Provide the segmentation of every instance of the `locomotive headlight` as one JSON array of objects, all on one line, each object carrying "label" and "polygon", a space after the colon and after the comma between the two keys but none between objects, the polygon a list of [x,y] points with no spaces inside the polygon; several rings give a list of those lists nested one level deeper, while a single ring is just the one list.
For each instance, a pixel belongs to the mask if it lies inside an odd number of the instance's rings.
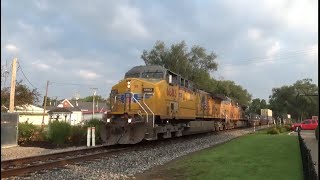
[{"label": "locomotive headlight", "polygon": [[107,120],[107,123],[110,123],[111,121],[111,119],[109,117]]},{"label": "locomotive headlight", "polygon": [[131,82],[129,81],[127,81],[127,88],[130,88],[131,86]]},{"label": "locomotive headlight", "polygon": [[128,123],[131,123],[132,122],[132,118],[129,118],[128,121]]}]

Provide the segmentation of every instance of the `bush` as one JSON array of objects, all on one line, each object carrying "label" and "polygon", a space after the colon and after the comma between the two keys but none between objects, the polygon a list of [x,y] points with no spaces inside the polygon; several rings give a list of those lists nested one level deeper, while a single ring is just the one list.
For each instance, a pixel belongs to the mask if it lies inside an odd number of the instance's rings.
[{"label": "bush", "polygon": [[267,132],[269,134],[279,134],[280,133],[278,129],[273,127],[274,128],[270,128]]},{"label": "bush", "polygon": [[90,127],[95,127],[95,141],[97,144],[102,143],[101,137],[100,134],[100,130],[103,124],[103,122],[98,119],[92,119],[89,121],[85,122],[84,126],[85,132],[85,136],[87,133],[87,128]]},{"label": "bush", "polygon": [[66,143],[71,134],[71,126],[69,123],[61,121],[62,122],[56,121],[54,121],[49,123],[48,134],[48,139],[52,142],[56,144],[61,145]]},{"label": "bush", "polygon": [[71,144],[76,145],[81,145],[85,144],[86,140],[86,135],[87,133],[86,128],[79,125],[80,126],[72,126],[71,129],[71,135],[69,140],[71,141]]},{"label": "bush", "polygon": [[288,124],[283,127],[287,130],[285,131],[291,131],[291,124]]},{"label": "bush", "polygon": [[36,132],[38,132],[40,131],[40,127],[37,126],[32,124],[32,123],[25,122],[23,123],[19,123],[18,126],[18,142],[21,143],[30,142],[33,138],[35,136]]},{"label": "bush", "polygon": [[283,126],[277,126],[276,129],[281,133],[286,132],[286,128]]},{"label": "bush", "polygon": [[319,140],[319,125],[318,125],[315,131],[315,135],[317,140]]}]

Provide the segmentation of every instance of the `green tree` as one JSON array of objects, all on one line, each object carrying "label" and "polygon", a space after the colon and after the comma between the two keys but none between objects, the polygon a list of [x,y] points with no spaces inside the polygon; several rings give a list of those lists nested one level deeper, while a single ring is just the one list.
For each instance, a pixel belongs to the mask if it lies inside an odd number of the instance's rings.
[{"label": "green tree", "polygon": [[317,96],[298,96],[298,94],[302,94],[311,95],[318,94],[318,86],[315,84],[313,84],[311,79],[298,80],[298,81],[292,85],[288,86],[283,86],[279,88],[272,88],[272,95],[270,95],[269,100],[270,107],[273,111],[273,114],[277,116],[282,116],[290,113],[293,119],[300,119],[309,118],[313,115],[319,115],[319,101]]},{"label": "green tree", "polygon": [[[88,97],[80,98],[79,101],[88,102],[93,102],[93,96],[86,96]],[[98,101],[101,102],[106,101],[102,96],[98,95],[95,96],[95,101],[98,102]]]},{"label": "green tree", "polygon": [[211,79],[211,83],[209,91],[212,92],[218,93],[219,94],[223,94],[231,98],[239,103],[243,105],[249,105],[249,103],[251,100],[251,94],[249,94],[247,90],[242,88],[240,85],[235,84],[235,82],[234,81],[226,80],[220,80]]},{"label": "green tree", "polygon": [[253,99],[249,106],[249,112],[252,113],[259,114],[260,116],[261,112],[261,109],[265,109],[268,108],[266,101],[263,99],[259,100],[261,99],[257,98],[255,99]]},{"label": "green tree", "polygon": [[[14,107],[15,106],[22,106],[28,104],[35,104],[39,102],[40,93],[36,90],[38,89],[29,89],[26,85],[21,82],[23,81],[18,81],[20,82],[16,82]],[[4,105],[5,107],[9,107],[10,97],[10,88],[8,87],[6,87],[1,90],[1,106]]]},{"label": "green tree", "polygon": [[203,88],[205,80],[210,80],[210,72],[217,70],[218,65],[215,61],[217,56],[214,52],[207,53],[205,48],[198,46],[193,46],[188,52],[188,48],[185,42],[183,41],[179,43],[171,45],[168,49],[162,41],[157,41],[152,50],[148,51],[144,50],[141,57],[144,61],[146,65],[159,65],[163,66],[168,69],[179,74],[188,79],[196,83]]},{"label": "green tree", "polygon": [[[50,106],[50,103],[53,99],[49,97],[47,97],[47,99],[46,106]],[[45,97],[44,95],[43,99],[42,106],[44,106],[45,100],[46,95]]]}]

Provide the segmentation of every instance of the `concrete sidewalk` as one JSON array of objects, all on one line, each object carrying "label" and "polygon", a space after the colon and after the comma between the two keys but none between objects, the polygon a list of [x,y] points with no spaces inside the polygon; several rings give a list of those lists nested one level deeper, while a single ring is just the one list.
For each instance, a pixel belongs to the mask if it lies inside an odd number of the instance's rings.
[{"label": "concrete sidewalk", "polygon": [[[310,149],[310,151],[312,158],[312,162],[313,160],[316,164],[315,165],[315,169],[319,177],[318,169],[319,165],[318,164],[318,143],[319,143],[315,136],[315,131],[313,130],[302,130],[300,133],[305,142],[308,149]],[[291,135],[299,135],[295,132],[291,132]]]}]

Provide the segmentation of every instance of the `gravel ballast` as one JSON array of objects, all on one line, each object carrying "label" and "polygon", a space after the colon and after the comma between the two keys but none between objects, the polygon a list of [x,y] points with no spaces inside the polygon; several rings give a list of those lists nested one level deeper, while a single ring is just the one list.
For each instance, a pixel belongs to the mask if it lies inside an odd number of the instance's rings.
[{"label": "gravel ballast", "polygon": [[[41,173],[34,173],[29,175],[29,177],[18,177],[15,179],[89,179],[132,179],[136,173],[141,173],[158,165],[162,165],[172,160],[190,153],[204,149],[233,139],[246,134],[253,132],[253,127],[249,129],[244,129],[222,132],[218,134],[212,134],[183,139],[181,138],[173,139],[169,141],[163,141],[151,147],[142,148],[120,153],[101,159],[76,165],[68,165],[63,169],[59,169],[47,170]],[[257,130],[263,127],[258,127]]]}]

